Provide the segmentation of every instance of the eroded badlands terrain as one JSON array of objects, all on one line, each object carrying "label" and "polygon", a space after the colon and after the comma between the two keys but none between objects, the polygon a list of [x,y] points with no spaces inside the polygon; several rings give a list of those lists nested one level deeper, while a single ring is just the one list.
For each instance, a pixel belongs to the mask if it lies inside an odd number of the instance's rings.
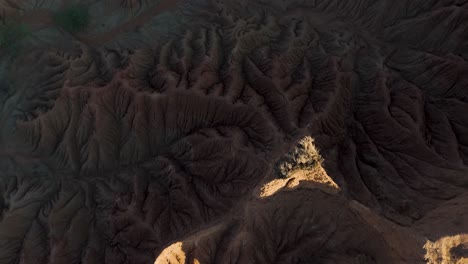
[{"label": "eroded badlands terrain", "polygon": [[40,264],[53,263],[167,264],[380,263],[468,263],[468,1],[435,0],[207,1],[148,3],[104,0],[109,12],[101,17],[94,15],[106,9],[99,3],[88,3],[94,20],[84,32],[68,33],[52,28],[48,13],[29,1],[18,1],[24,10],[17,10],[3,0],[6,10],[33,26],[29,42],[15,52],[2,50],[0,86],[0,263]]}]

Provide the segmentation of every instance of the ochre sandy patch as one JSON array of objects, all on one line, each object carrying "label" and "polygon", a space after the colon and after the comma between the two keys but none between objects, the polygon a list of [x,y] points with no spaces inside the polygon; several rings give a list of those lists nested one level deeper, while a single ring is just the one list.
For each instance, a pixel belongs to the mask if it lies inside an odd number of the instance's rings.
[{"label": "ochre sandy patch", "polygon": [[299,140],[296,146],[287,153],[279,160],[275,166],[275,174],[282,178],[273,180],[261,186],[260,197],[267,197],[272,195],[284,188],[293,189],[301,184],[301,188],[319,189],[327,193],[334,194],[338,193],[340,190],[339,186],[338,186],[322,167],[323,159],[320,154],[319,151],[314,144],[314,138],[307,136]]},{"label": "ochre sandy patch", "polygon": [[468,263],[468,256],[466,253],[468,250],[468,233],[451,236],[447,236],[440,239],[434,242],[428,240],[424,246],[426,253],[425,257],[428,264],[464,264]]},{"label": "ochre sandy patch", "polygon": [[323,191],[332,194],[337,194],[340,190],[339,186],[329,177],[325,171],[320,165],[315,168],[310,170],[297,170],[292,173],[290,177],[283,179],[276,179],[267,183],[262,186],[260,196],[265,197],[271,196],[280,190],[285,188],[290,189],[296,188],[300,183],[302,188],[319,189]]},{"label": "ochre sandy patch", "polygon": [[184,251],[183,250],[183,243],[181,242],[176,242],[163,250],[156,260],[154,264],[175,264],[179,263],[182,264],[186,263],[186,255]]}]

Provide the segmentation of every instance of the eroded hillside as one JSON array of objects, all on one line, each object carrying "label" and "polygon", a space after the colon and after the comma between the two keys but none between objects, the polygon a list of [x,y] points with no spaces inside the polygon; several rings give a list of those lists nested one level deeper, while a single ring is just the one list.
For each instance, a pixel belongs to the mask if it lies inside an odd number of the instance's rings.
[{"label": "eroded hillside", "polygon": [[42,264],[49,263],[136,263],[258,264],[283,263],[468,263],[468,2],[432,0],[286,1],[83,1],[78,7],[74,1],[2,1],[4,23],[0,33],[1,73],[0,88],[0,263]]}]

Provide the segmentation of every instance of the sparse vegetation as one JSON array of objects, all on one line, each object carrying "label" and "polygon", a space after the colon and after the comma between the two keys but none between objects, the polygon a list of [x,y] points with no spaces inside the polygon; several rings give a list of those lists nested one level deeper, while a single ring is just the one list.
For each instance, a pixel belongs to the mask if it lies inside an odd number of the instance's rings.
[{"label": "sparse vegetation", "polygon": [[29,29],[25,24],[15,23],[10,23],[8,24],[0,25],[0,49],[4,50],[8,50],[9,52],[13,52],[17,51],[22,40],[28,36],[31,33]]},{"label": "sparse vegetation", "polygon": [[77,33],[84,30],[88,27],[90,20],[89,10],[86,6],[80,5],[73,5],[55,13],[53,18],[55,25],[72,34]]},{"label": "sparse vegetation", "polygon": [[321,166],[323,160],[318,150],[315,146],[311,137],[305,137],[298,142],[297,146],[293,149],[281,159],[280,159],[276,165],[276,173],[279,178],[286,178],[293,172],[297,170],[312,169],[317,166]]}]

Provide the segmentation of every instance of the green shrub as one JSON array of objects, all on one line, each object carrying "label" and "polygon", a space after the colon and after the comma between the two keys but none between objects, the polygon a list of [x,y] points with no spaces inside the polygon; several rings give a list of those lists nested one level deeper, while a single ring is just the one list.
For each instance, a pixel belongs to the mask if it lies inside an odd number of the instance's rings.
[{"label": "green shrub", "polygon": [[63,10],[56,12],[53,17],[55,25],[70,33],[76,33],[85,30],[88,25],[89,25],[90,17],[89,13],[88,8],[82,5],[75,5],[67,7]]},{"label": "green shrub", "polygon": [[7,50],[11,52],[16,51],[19,47],[20,42],[29,35],[32,34],[30,30],[25,24],[15,23],[10,23],[5,25],[0,25],[0,49]]}]

